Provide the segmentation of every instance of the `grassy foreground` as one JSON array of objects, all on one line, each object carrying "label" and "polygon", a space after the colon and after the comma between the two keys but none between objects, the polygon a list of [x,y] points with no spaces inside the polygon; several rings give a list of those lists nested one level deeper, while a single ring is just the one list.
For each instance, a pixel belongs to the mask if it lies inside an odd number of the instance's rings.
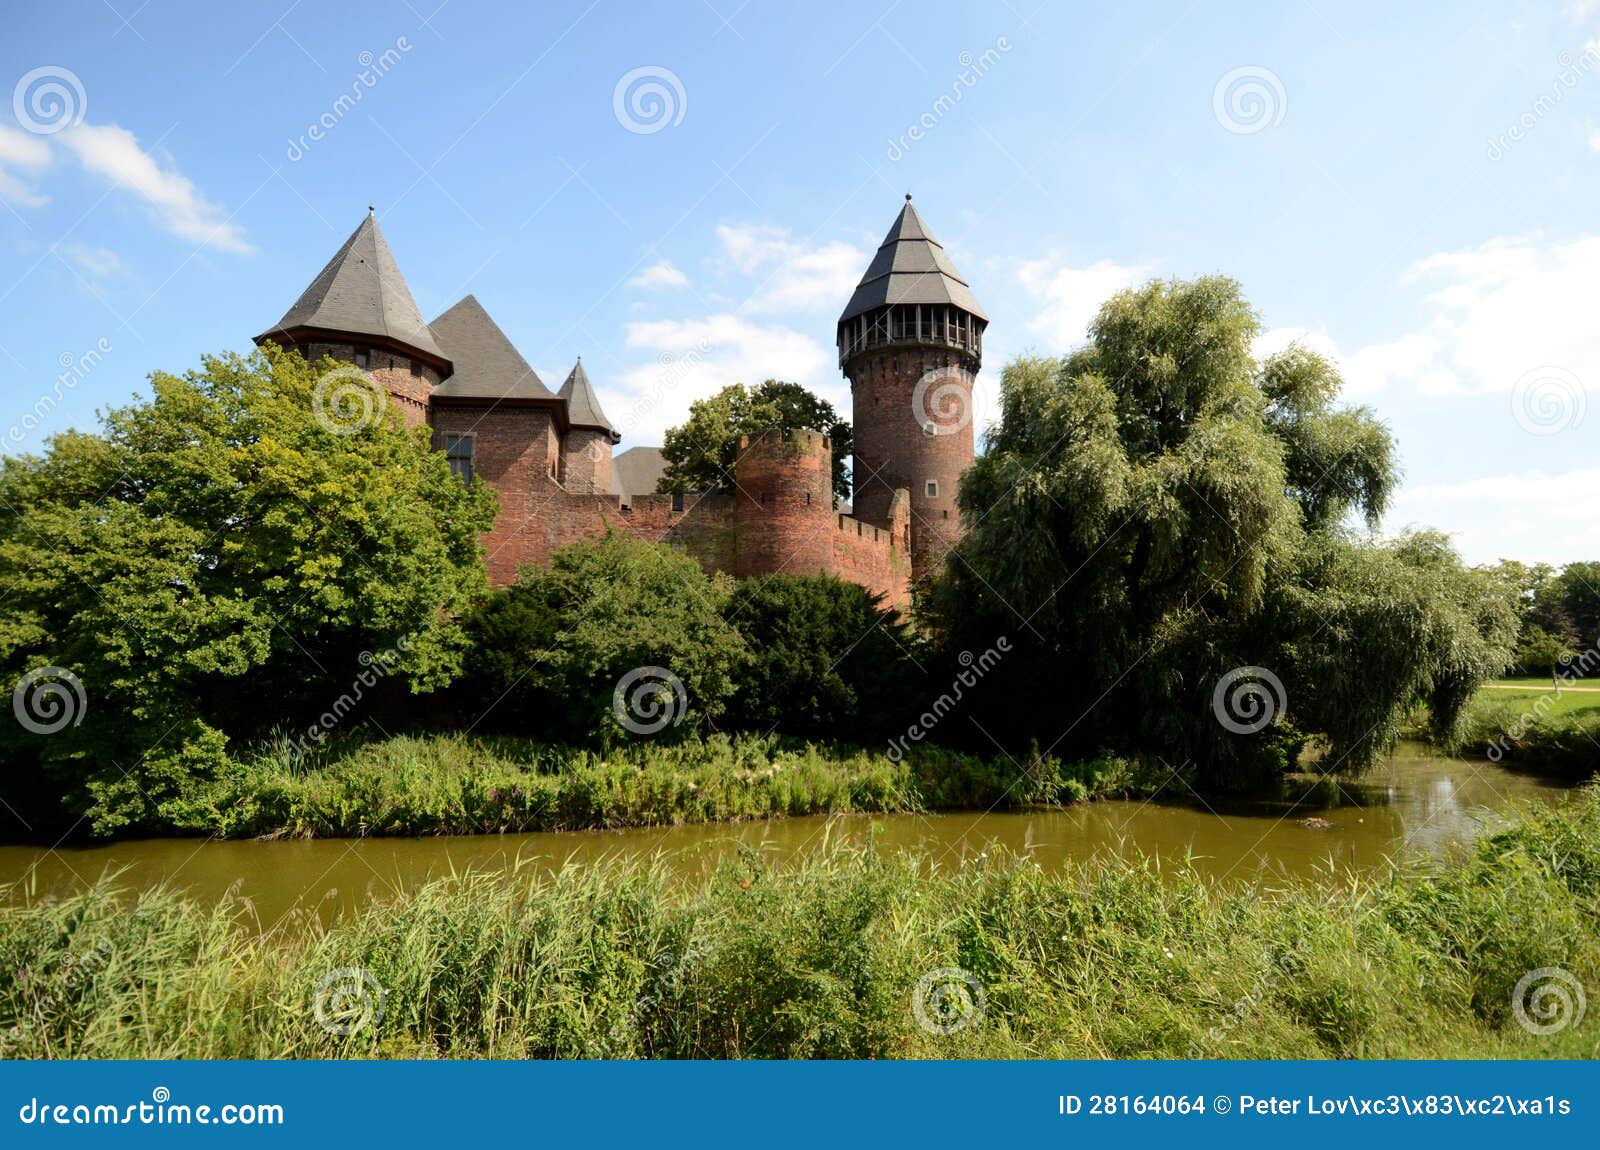
[{"label": "grassy foreground", "polygon": [[672,743],[638,742],[604,753],[509,739],[444,734],[338,746],[311,762],[297,762],[282,748],[267,747],[169,807],[173,829],[226,837],[337,837],[522,832],[659,825],[844,812],[904,812],[1039,804],[1148,793],[1170,773],[1109,757],[1074,764],[1047,759],[1028,768],[1002,756],[991,759],[921,746],[896,763],[884,753],[770,737],[721,735]]},{"label": "grassy foreground", "polygon": [[[1027,860],[1001,859],[931,873],[925,858],[833,849],[808,862],[772,870],[753,854],[726,862],[698,884],[673,881],[662,868],[614,863],[552,874],[466,875],[433,883],[320,929],[312,919],[263,938],[242,904],[204,910],[165,890],[118,896],[109,882],[74,898],[0,910],[0,1029],[11,1055],[26,1057],[1349,1057],[1594,1057],[1600,1044],[1600,1015],[1536,1036],[1513,1022],[1512,991],[1529,972],[1555,967],[1591,991],[1600,986],[1600,787],[1586,789],[1561,808],[1536,812],[1451,866],[1407,865],[1384,880],[1294,881],[1273,888],[1217,885],[1190,871],[1101,859],[1047,874]],[[914,1002],[932,1019],[981,987],[983,1012],[947,1034],[919,1025]]]}]

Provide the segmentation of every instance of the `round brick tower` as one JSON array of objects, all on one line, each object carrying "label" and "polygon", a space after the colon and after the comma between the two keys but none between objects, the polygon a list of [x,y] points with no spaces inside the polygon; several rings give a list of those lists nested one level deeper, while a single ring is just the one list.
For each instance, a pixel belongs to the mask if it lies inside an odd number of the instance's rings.
[{"label": "round brick tower", "polygon": [[973,382],[981,364],[982,336],[988,321],[977,300],[915,210],[909,196],[837,324],[839,363],[852,385],[854,438],[854,516],[886,528],[895,491],[904,488],[910,495],[910,551],[914,578],[933,570],[962,532],[956,499],[959,477],[974,461]]}]

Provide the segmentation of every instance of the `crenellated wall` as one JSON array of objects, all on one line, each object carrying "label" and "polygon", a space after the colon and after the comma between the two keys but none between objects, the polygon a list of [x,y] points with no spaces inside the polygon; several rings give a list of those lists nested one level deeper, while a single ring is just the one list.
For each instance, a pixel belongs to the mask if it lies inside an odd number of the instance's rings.
[{"label": "crenellated wall", "polygon": [[484,538],[491,581],[500,585],[514,580],[521,566],[543,564],[559,548],[615,530],[645,542],[669,542],[694,556],[708,572],[724,571],[742,577],[781,572],[796,574],[835,574],[883,595],[886,604],[905,610],[910,605],[909,493],[899,493],[890,512],[891,526],[878,527],[834,511],[831,489],[831,444],[816,432],[769,433],[741,446],[734,488],[698,496],[650,495],[633,497],[625,506],[619,496],[568,491],[547,477],[526,487],[498,482],[502,509],[493,530]]}]

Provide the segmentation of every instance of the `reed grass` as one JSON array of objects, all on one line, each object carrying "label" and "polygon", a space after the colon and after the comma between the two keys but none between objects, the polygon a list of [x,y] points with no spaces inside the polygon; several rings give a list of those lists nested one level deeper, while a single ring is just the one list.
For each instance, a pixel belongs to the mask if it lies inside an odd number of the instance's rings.
[{"label": "reed grass", "polygon": [[[920,856],[832,846],[779,868],[752,850],[727,859],[699,880],[674,879],[662,865],[619,861],[541,872],[462,873],[322,925],[313,915],[264,932],[240,900],[207,910],[166,889],[124,892],[111,876],[84,894],[41,902],[13,889],[0,913],[0,1034],[11,1056],[77,1058],[563,1058],[1594,1057],[1600,1016],[1543,1036],[1513,1022],[1512,991],[1530,971],[1559,967],[1591,992],[1600,987],[1600,785],[1552,809],[1523,811],[1518,823],[1450,863],[1405,862],[1378,880],[1353,874],[1226,885],[1187,867],[1101,857],[1048,873],[1023,856],[941,867]],[[912,1008],[919,980],[942,968],[960,968],[983,988],[983,1016],[949,1034],[924,1029]],[[320,1022],[315,1005],[330,979],[357,992],[324,1000]]]}]

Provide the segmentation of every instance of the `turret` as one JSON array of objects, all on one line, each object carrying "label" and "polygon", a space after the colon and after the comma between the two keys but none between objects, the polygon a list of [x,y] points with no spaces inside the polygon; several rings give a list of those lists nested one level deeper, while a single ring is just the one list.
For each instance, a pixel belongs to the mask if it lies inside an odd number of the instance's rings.
[{"label": "turret", "polygon": [[255,337],[257,345],[270,341],[286,347],[298,347],[310,361],[329,356],[354,364],[387,390],[411,425],[427,423],[431,391],[452,372],[452,364],[422,317],[371,209],[368,215],[275,326]]},{"label": "turret", "polygon": [[854,513],[857,518],[888,529],[896,490],[910,492],[910,548],[914,577],[932,570],[962,533],[956,499],[959,477],[974,461],[973,382],[981,365],[982,339],[988,320],[974,295],[916,211],[909,196],[837,323],[839,363],[852,385],[854,438]]}]

